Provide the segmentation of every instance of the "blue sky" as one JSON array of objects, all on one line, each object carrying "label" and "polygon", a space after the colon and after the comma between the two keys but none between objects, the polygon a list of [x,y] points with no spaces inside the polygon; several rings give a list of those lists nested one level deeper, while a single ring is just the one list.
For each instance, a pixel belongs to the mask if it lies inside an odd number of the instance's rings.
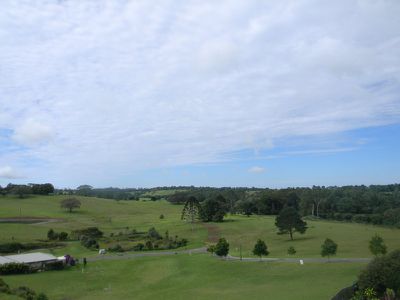
[{"label": "blue sky", "polygon": [[58,187],[73,187],[85,183],[96,186],[143,187],[170,185],[249,186],[268,187],[399,183],[400,86],[400,1],[390,1],[233,1],[13,1],[3,2],[0,14],[0,183],[52,182]]}]

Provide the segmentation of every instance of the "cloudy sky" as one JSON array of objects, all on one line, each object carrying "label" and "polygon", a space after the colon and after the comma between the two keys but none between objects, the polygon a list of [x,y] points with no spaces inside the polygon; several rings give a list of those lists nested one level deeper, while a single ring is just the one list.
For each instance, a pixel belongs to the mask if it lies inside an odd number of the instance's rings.
[{"label": "cloudy sky", "polygon": [[58,187],[75,187],[80,184],[127,187],[170,185],[258,186],[332,185],[386,183],[400,182],[400,0],[320,1],[73,1],[27,1],[3,0],[0,12],[0,183],[51,182]]}]

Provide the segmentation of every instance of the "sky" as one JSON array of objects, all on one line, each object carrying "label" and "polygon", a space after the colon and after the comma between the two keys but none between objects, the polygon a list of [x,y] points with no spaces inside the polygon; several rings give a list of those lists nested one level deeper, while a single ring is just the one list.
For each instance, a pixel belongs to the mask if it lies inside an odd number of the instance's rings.
[{"label": "sky", "polygon": [[58,188],[88,184],[98,187],[144,187],[177,185],[278,187],[319,185],[384,184],[400,182],[400,0],[278,1],[97,1],[3,0],[0,12],[0,184],[52,182]]}]

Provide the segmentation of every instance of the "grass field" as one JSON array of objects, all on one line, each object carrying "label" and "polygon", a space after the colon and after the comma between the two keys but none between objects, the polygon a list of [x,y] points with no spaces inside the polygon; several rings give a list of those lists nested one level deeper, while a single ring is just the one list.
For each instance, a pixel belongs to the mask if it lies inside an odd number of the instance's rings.
[{"label": "grass field", "polygon": [[[12,286],[25,285],[47,294],[53,299],[214,299],[240,299],[248,297],[254,299],[327,299],[340,289],[352,283],[364,265],[357,263],[314,263],[301,266],[293,263],[239,262],[223,261],[205,254],[188,255],[180,254],[175,256],[161,257],[144,257],[127,260],[120,260],[91,262],[84,273],[78,268],[62,271],[45,272],[36,274],[3,277]],[[194,248],[206,245],[210,238],[226,237],[231,245],[231,254],[238,255],[240,245],[244,256],[251,256],[251,250],[258,237],[266,241],[270,252],[269,257],[287,257],[287,247],[294,246],[297,251],[296,257],[320,257],[320,245],[327,236],[339,244],[338,257],[369,257],[368,242],[374,233],[379,233],[384,239],[390,250],[400,247],[400,230],[367,225],[322,221],[308,221],[309,229],[305,235],[295,235],[295,241],[290,241],[288,236],[277,235],[272,216],[228,216],[224,223],[196,224],[193,232],[190,225],[180,220],[181,206],[172,205],[164,201],[118,201],[81,197],[82,207],[77,212],[69,213],[59,208],[61,196],[20,198],[8,197],[0,198],[0,218],[29,217],[58,218],[60,222],[39,224],[22,224],[0,223],[0,242],[20,241],[27,242],[45,238],[49,228],[59,231],[66,231],[91,226],[96,226],[106,233],[124,231],[127,227],[143,231],[153,226],[162,233],[168,230],[171,235],[178,235],[189,240],[188,248]],[[79,242],[68,242],[67,247],[51,250],[56,255],[70,254],[77,257],[98,255],[95,251],[91,251],[81,246]],[[160,214],[165,215],[164,219],[159,218]]]},{"label": "grass field", "polygon": [[301,266],[296,264],[285,264],[258,262],[222,261],[206,255],[179,255],[171,257],[143,258],[124,261],[111,261],[91,263],[84,272],[77,268],[66,271],[56,271],[30,275],[7,276],[6,281],[13,286],[25,284],[38,291],[44,291],[52,299],[186,299],[294,299],[314,300],[328,299],[343,287],[353,282],[362,265],[358,264],[309,264]]}]

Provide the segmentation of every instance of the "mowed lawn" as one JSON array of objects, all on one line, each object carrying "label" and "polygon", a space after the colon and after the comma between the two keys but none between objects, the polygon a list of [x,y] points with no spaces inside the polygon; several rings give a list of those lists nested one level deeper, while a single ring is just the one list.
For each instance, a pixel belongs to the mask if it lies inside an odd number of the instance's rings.
[{"label": "mowed lawn", "polygon": [[84,272],[76,266],[67,271],[52,271],[28,275],[8,276],[3,278],[9,284],[13,286],[25,285],[37,291],[45,292],[51,299],[106,299],[257,299],[314,300],[329,299],[340,289],[353,283],[360,270],[364,265],[355,263],[350,264],[334,263],[300,265],[289,263],[280,263],[225,261],[204,254],[198,255],[179,254],[175,256],[163,257],[151,257],[117,261],[106,261],[90,263]]},{"label": "mowed lawn", "polygon": [[378,234],[383,238],[389,250],[400,249],[400,229],[362,224],[337,222],[320,220],[316,221],[307,221],[309,227],[305,234],[294,233],[294,241],[291,241],[289,235],[278,235],[275,225],[275,217],[271,216],[254,216],[250,217],[240,216],[232,216],[227,218],[226,222],[217,225],[220,231],[220,235],[226,237],[231,246],[231,253],[235,255],[239,255],[240,244],[243,256],[250,256],[255,242],[258,238],[263,239],[266,243],[270,252],[269,257],[288,257],[287,250],[291,245],[298,251],[294,257],[320,257],[321,245],[327,237],[338,243],[337,257],[370,257],[372,256],[368,248],[369,242],[373,235]]}]

